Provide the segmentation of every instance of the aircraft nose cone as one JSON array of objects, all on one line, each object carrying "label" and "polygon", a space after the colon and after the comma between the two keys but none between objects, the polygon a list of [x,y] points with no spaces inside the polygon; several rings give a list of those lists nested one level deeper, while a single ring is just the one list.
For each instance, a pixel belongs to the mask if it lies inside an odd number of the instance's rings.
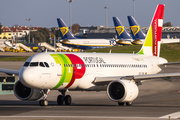
[{"label": "aircraft nose cone", "polygon": [[19,78],[21,83],[26,86],[32,88],[33,87],[34,75],[33,76],[34,70],[28,69],[23,69],[25,70],[21,70],[20,73]]}]

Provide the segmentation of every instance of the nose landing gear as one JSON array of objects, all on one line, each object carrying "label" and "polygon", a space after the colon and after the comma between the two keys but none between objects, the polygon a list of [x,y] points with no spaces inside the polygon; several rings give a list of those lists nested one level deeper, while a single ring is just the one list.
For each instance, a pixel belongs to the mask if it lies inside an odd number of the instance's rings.
[{"label": "nose landing gear", "polygon": [[[59,90],[59,93],[60,91],[62,95],[60,95],[57,97],[57,101],[58,105],[63,105],[64,102],[65,104],[66,105],[70,105],[72,100],[70,95],[65,95],[65,92],[68,90]],[[43,94],[43,99],[39,101],[39,105],[42,106],[47,106],[48,104],[48,100],[45,98],[47,98],[47,94],[49,94],[50,90],[51,89],[46,89],[48,90],[41,90],[41,91]]]},{"label": "nose landing gear", "polygon": [[63,105],[63,103],[64,101],[66,105],[70,105],[72,100],[70,95],[66,95],[65,97],[65,94],[66,90],[59,90],[59,93],[60,91],[62,95],[60,95],[57,97],[57,101],[58,105]]},{"label": "nose landing gear", "polygon": [[48,104],[48,100],[45,98],[47,98],[47,94],[49,94],[50,90],[50,89],[46,90],[41,90],[41,91],[43,94],[43,99],[39,101],[39,105],[42,106],[47,106]]}]

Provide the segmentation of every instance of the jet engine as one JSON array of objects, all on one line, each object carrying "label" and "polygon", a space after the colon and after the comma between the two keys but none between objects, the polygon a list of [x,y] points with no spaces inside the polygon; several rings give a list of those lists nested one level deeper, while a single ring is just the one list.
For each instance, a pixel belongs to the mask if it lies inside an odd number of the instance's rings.
[{"label": "jet engine", "polygon": [[18,80],[15,84],[13,89],[14,91],[15,96],[19,99],[24,101],[27,100],[37,100],[42,97],[43,94],[39,91],[41,90],[29,88],[25,86],[19,81]]},{"label": "jet engine", "polygon": [[137,98],[139,91],[139,90],[136,84],[133,80],[123,80],[117,79],[119,80],[115,80],[111,82],[110,82],[107,88],[107,92],[108,96],[112,101],[119,102],[131,102],[135,99]]}]

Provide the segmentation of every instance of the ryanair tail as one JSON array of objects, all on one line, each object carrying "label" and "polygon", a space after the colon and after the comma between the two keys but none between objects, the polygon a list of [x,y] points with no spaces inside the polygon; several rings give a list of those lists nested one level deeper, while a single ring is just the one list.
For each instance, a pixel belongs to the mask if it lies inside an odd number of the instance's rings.
[{"label": "ryanair tail", "polygon": [[145,39],[146,35],[145,34],[140,27],[140,26],[134,18],[133,16],[128,16],[128,20],[130,27],[131,33],[134,40],[136,40]]},{"label": "ryanair tail", "polygon": [[130,45],[132,40],[133,40],[129,33],[127,31],[124,26],[118,18],[119,17],[113,17],[113,20],[116,32],[117,38],[118,39],[120,40],[116,42],[122,45],[128,45],[126,44]]},{"label": "ryanair tail", "polygon": [[161,37],[162,31],[163,21],[164,11],[165,5],[159,4],[157,7],[150,25],[146,38],[143,45],[141,49],[138,53],[139,54],[154,56],[159,56],[160,50]]},{"label": "ryanair tail", "polygon": [[74,37],[74,36],[71,32],[71,30],[70,32],[67,26],[64,21],[60,18],[57,18],[58,26],[59,24],[59,29],[61,36],[61,37],[63,40],[66,39],[76,39],[76,37]]}]

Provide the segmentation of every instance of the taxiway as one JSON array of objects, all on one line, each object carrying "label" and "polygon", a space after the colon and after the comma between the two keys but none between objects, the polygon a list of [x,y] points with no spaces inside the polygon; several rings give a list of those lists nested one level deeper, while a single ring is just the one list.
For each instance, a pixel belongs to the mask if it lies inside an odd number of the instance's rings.
[{"label": "taxiway", "polygon": [[[143,82],[139,87],[140,93],[136,100],[134,102],[132,106],[118,106],[116,102],[112,102],[106,95],[106,91],[100,92],[91,92],[71,91],[66,94],[71,95],[72,99],[72,105],[68,106],[64,105],[59,107],[56,102],[57,97],[60,93],[57,91],[51,91],[47,98],[49,102],[49,106],[39,106],[38,101],[21,101],[16,98],[13,94],[9,95],[0,95],[0,118],[3,119],[60,119],[67,120],[71,119],[75,120],[84,119],[96,119],[100,120],[109,119],[117,120],[121,119],[126,120],[155,120],[157,119],[168,120],[170,116],[175,119],[180,119],[180,114],[179,110],[180,106],[180,80],[175,78],[172,82],[159,79],[160,80],[151,80]],[[25,62],[0,62],[0,68],[12,69],[19,70],[24,63]],[[173,66],[166,68],[164,72],[180,72],[180,66]],[[0,74],[1,76],[5,74]],[[18,80],[18,77],[15,78]]]}]

